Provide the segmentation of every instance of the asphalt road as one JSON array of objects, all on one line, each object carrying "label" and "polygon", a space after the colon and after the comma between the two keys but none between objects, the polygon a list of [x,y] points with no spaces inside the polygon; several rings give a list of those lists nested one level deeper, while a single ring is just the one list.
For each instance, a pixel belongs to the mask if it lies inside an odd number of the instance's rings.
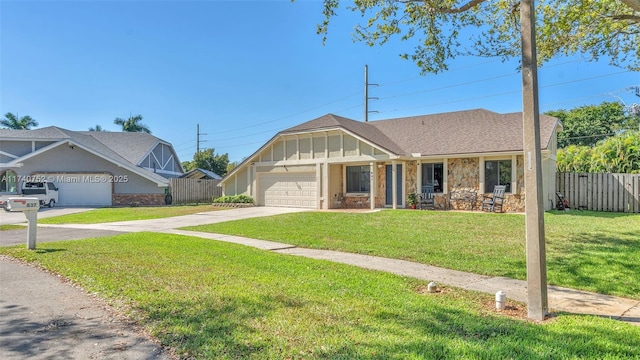
[{"label": "asphalt road", "polygon": [[60,277],[31,266],[0,256],[0,358],[4,360],[45,359],[171,359],[170,355],[132,323],[118,314],[104,302],[65,281]]}]

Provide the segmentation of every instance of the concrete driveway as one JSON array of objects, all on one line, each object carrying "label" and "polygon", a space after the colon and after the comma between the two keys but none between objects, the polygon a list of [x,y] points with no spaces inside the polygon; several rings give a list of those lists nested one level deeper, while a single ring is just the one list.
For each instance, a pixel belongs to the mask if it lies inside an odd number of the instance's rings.
[{"label": "concrete driveway", "polygon": [[[69,214],[87,211],[94,209],[93,207],[60,207],[48,208],[44,207],[46,208],[41,208],[38,212],[38,218],[44,218]],[[9,212],[0,210],[0,225],[26,223],[26,219],[25,215],[21,212]]]},{"label": "concrete driveway", "polygon": [[114,222],[97,224],[69,224],[51,225],[47,224],[39,225],[39,227],[61,227],[71,229],[86,229],[105,230],[121,232],[133,232],[150,231],[161,232],[187,226],[195,226],[250,218],[259,217],[267,217],[282,214],[309,211],[308,209],[276,207],[269,207],[257,206],[259,207],[239,208],[205,212],[168,218]]},{"label": "concrete driveway", "polygon": [[[270,207],[253,207],[205,212],[168,218],[116,222],[97,224],[38,224],[37,235],[37,243],[109,236],[125,233],[146,231],[159,232],[169,232],[179,227],[201,225],[249,218],[271,216],[281,214],[305,211],[305,209]],[[27,233],[26,229],[2,231],[0,235],[0,246],[27,244]],[[38,217],[47,217],[88,210],[88,208],[77,208],[61,209],[53,208],[39,212]],[[13,223],[27,222],[23,213],[11,213],[3,211],[1,215],[7,217],[9,221],[13,219]]]}]

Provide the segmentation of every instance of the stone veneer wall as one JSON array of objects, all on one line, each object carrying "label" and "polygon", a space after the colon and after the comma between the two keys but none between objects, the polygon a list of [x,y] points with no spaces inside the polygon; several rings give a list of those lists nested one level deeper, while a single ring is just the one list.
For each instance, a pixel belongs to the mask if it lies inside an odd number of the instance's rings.
[{"label": "stone veneer wall", "polygon": [[165,205],[165,194],[112,194],[112,205],[115,206],[132,206],[130,205],[138,206],[161,205]]},{"label": "stone veneer wall", "polygon": [[[447,175],[448,191],[470,191],[479,192],[479,158],[457,158],[448,160],[448,171]],[[517,164],[517,188],[514,193],[506,195],[502,212],[524,212],[524,156],[517,156],[516,160]],[[384,208],[386,197],[386,166],[378,168],[376,163],[375,169],[377,177],[375,195],[375,208]],[[405,204],[408,203],[407,195],[417,190],[417,161],[409,161],[402,164],[406,167],[405,188]],[[370,200],[368,195],[345,197],[341,205],[342,208],[370,208]],[[448,209],[449,203],[449,194],[435,194],[436,209]],[[452,204],[452,210],[472,210],[472,204],[464,201],[459,201]],[[474,210],[481,210],[482,195],[478,194]],[[341,173],[341,182],[343,181]]]},{"label": "stone veneer wall", "polygon": [[[460,159],[450,159],[448,163],[448,181],[449,191],[462,190],[479,191],[479,158],[464,158]],[[524,156],[516,156],[516,171],[517,189],[510,194],[506,194],[502,212],[524,212]],[[459,202],[452,204],[454,210],[468,210],[472,207],[467,202]],[[475,209],[480,210],[481,208],[483,196],[478,194]]]},{"label": "stone veneer wall", "polygon": [[473,190],[477,191],[479,188],[479,158],[460,158],[458,159],[449,159],[447,164],[448,168],[447,178],[448,186],[448,191],[459,190]]},{"label": "stone veneer wall", "polygon": [[406,166],[404,190],[404,199],[405,207],[409,207],[408,202],[408,195],[411,193],[415,193],[420,191],[417,188],[417,167],[418,169],[417,161],[408,161],[403,164],[403,166]]},{"label": "stone veneer wall", "polygon": [[360,196],[345,196],[343,203],[343,208],[350,209],[366,209],[370,208],[370,195],[362,195]]},{"label": "stone veneer wall", "polygon": [[[479,186],[479,158],[458,158],[454,159],[449,159],[447,164],[448,168],[447,178],[448,188],[448,192],[457,191],[465,191],[478,192]],[[475,205],[467,201],[456,201],[451,203],[451,208],[454,210],[465,210],[480,209],[480,197],[478,197]],[[448,193],[444,200],[448,202]]]}]

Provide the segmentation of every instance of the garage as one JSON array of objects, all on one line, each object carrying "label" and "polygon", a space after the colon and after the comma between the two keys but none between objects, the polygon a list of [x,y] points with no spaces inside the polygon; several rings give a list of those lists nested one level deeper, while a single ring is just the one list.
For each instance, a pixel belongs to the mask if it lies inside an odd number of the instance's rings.
[{"label": "garage", "polygon": [[41,174],[42,177],[51,181],[58,187],[59,201],[56,205],[65,206],[108,206],[112,205],[112,184],[109,180],[109,175],[102,173],[66,173],[50,174]]},{"label": "garage", "polygon": [[258,184],[259,203],[266,206],[287,207],[312,208],[316,208],[317,204],[317,185],[315,173],[300,173],[298,174],[290,173],[284,174],[260,174],[258,178],[259,186]]}]

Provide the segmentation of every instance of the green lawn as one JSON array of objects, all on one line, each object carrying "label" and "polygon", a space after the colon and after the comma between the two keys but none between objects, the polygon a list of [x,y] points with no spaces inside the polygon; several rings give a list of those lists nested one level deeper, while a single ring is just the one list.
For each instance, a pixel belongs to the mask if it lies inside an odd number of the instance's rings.
[{"label": "green lawn", "polygon": [[6,224],[4,225],[0,225],[0,231],[18,230],[23,229],[26,231],[27,229],[27,227],[22,225]]},{"label": "green lawn", "polygon": [[[583,358],[616,359],[640,358],[640,328],[617,321],[588,316],[561,314],[543,323],[533,323],[500,315],[482,303],[492,304],[493,296],[448,288],[438,294],[424,294],[425,283],[421,281],[329,262],[271,253],[237,245],[170,234],[135,233],[105,238],[39,244],[35,252],[22,247],[0,248],[0,253],[31,261],[69,278],[89,291],[103,297],[137,321],[166,346],[172,347],[181,358],[214,359],[442,359],[446,358],[489,359],[578,359]],[[395,218],[406,215],[387,214]],[[430,218],[425,212],[421,217]]]},{"label": "green lawn", "polygon": [[[429,211],[389,210],[372,213],[305,212],[265,218],[257,218],[187,228],[191,230],[237,235],[294,244],[303,247],[335,250],[409,260],[442,267],[481,274],[526,279],[525,236],[525,217],[520,214],[499,214]],[[602,293],[640,299],[640,215],[579,211],[545,213],[548,279],[551,284]]]},{"label": "green lawn", "polygon": [[226,209],[221,207],[214,207],[209,204],[205,205],[177,206],[139,207],[125,207],[103,208],[96,209],[84,212],[39,219],[38,222],[44,224],[89,224],[121,221],[142,220],[153,219],[177,216],[186,215],[202,212],[221,210]]}]

